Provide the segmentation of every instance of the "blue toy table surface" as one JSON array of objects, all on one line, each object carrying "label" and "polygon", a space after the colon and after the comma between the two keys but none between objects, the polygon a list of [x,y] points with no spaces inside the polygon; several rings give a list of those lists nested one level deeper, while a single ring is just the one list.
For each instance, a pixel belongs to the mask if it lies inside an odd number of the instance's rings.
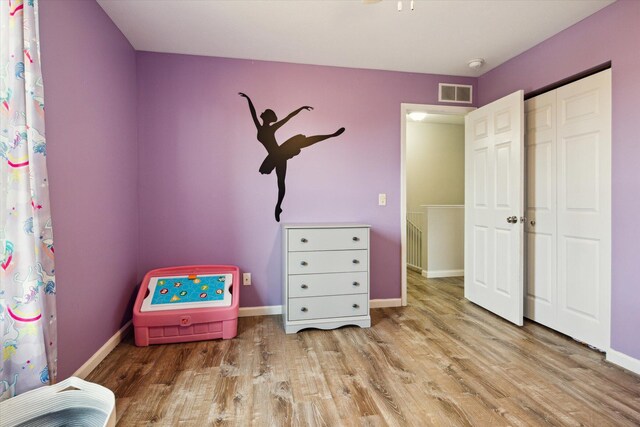
[{"label": "blue toy table surface", "polygon": [[142,285],[148,289],[140,307],[140,312],[174,310],[185,310],[203,308],[229,307],[233,303],[232,288],[234,280],[233,274],[229,273],[197,274],[187,274],[181,272],[173,276],[169,274],[165,276],[153,276],[145,280]]},{"label": "blue toy table surface", "polygon": [[159,277],[157,280],[151,303],[151,305],[166,304],[179,304],[210,301],[216,301],[224,299],[226,280],[225,275],[211,275],[207,276],[198,276],[192,279],[187,276],[181,277],[169,277],[165,278]]}]

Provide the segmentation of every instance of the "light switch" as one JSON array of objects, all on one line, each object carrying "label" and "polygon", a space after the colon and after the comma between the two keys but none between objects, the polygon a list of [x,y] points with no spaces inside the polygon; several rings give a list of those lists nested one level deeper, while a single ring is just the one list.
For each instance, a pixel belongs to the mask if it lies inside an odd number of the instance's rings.
[{"label": "light switch", "polygon": [[379,206],[386,206],[387,202],[387,195],[384,193],[380,193],[378,198],[378,202]]}]

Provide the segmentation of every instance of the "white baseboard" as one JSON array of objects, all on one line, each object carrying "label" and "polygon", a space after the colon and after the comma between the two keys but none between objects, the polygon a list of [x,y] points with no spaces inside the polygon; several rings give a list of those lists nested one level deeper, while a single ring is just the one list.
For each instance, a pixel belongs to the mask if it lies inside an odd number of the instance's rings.
[{"label": "white baseboard", "polygon": [[270,315],[278,315],[282,314],[282,305],[277,305],[275,306],[270,306],[248,307],[243,307],[239,308],[239,317],[263,316]]},{"label": "white baseboard", "polygon": [[402,305],[401,302],[401,298],[391,298],[387,299],[374,299],[370,300],[370,308],[376,308],[395,307],[399,307]]},{"label": "white baseboard", "polygon": [[640,360],[634,358],[625,354],[612,349],[609,349],[606,353],[606,360],[611,363],[615,364],[635,373],[640,375]]},{"label": "white baseboard", "polygon": [[457,277],[464,276],[464,272],[463,268],[458,270],[428,270],[430,271],[424,270],[422,271],[422,275],[427,278],[436,278],[453,277]]},{"label": "white baseboard", "polygon": [[[243,307],[239,308],[239,317],[263,316],[270,315],[278,315],[282,314],[282,306],[278,305],[276,306]],[[376,299],[370,300],[370,308],[398,307],[401,306],[401,298],[391,298],[389,299]]]},{"label": "white baseboard", "polygon": [[96,368],[99,363],[125,338],[132,324],[130,319],[125,325],[120,328],[105,344],[78,369],[74,372],[73,376],[83,379]]},{"label": "white baseboard", "polygon": [[407,263],[407,268],[418,273],[422,273],[423,269],[417,266],[415,266],[411,264]]}]

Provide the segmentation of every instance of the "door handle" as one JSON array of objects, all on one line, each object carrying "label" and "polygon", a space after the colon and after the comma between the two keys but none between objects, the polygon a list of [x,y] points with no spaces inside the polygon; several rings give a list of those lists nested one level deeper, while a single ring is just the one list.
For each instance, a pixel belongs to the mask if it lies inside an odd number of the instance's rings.
[{"label": "door handle", "polygon": [[531,226],[535,226],[536,222],[535,220],[530,220],[530,224]]},{"label": "door handle", "polygon": [[509,216],[511,217],[507,217],[507,222],[513,224],[514,224],[518,222],[518,220],[517,216]]}]

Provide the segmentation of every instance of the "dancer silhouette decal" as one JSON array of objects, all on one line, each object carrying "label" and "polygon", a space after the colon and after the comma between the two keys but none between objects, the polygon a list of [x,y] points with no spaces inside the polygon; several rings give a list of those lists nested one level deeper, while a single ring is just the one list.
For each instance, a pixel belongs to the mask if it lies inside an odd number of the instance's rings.
[{"label": "dancer silhouette decal", "polygon": [[243,93],[238,94],[247,99],[250,111],[255,125],[257,129],[257,139],[264,146],[268,153],[261,165],[259,169],[260,173],[265,174],[270,174],[275,168],[276,172],[278,187],[278,200],[275,209],[275,218],[279,223],[282,210],[282,203],[285,193],[285,180],[288,160],[300,154],[301,149],[330,138],[339,136],[346,130],[342,127],[332,134],[324,135],[307,136],[300,134],[293,136],[280,145],[277,142],[275,135],[276,131],[285,124],[293,117],[303,110],[312,110],[313,108],[309,106],[303,106],[292,112],[279,122],[274,111],[270,109],[266,109],[260,116],[262,123],[258,120],[255,108],[249,96]]}]

